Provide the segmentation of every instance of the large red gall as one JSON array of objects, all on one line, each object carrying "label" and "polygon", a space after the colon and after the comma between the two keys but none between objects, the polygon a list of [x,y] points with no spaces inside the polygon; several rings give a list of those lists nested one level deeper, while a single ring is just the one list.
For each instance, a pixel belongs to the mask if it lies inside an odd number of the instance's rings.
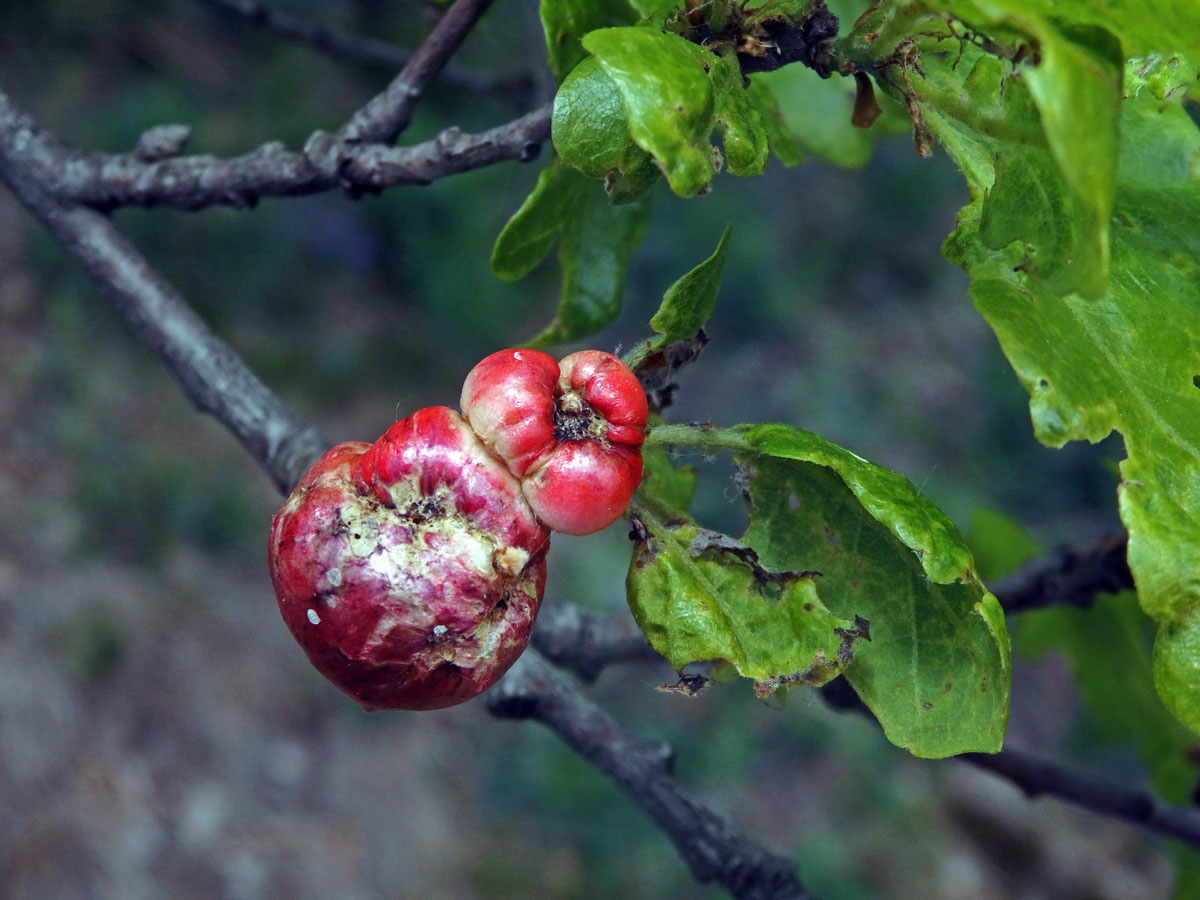
[{"label": "large red gall", "polygon": [[517,478],[481,442],[455,411],[438,407],[421,410],[390,427],[376,443],[339,443],[320,458],[303,477],[272,523],[269,547],[271,575],[284,621],[317,670],[367,709],[436,709],[469,700],[494,683],[525,649],[543,594],[549,533],[524,500]]}]

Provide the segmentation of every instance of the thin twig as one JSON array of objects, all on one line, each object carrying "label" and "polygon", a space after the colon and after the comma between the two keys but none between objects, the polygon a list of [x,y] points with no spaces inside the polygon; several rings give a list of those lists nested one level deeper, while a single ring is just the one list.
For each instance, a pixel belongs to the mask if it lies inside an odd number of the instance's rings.
[{"label": "thin twig", "polygon": [[64,203],[51,196],[24,162],[28,143],[35,137],[6,114],[5,98],[0,94],[0,177],[110,298],[141,339],[158,354],[199,409],[212,414],[233,433],[285,493],[328,443],[316,431],[299,420],[250,370],[228,344],[216,336],[108,218],[88,208]]},{"label": "thin twig", "polygon": [[269,30],[289,41],[310,47],[337,60],[366,64],[394,71],[403,67],[409,60],[412,54],[384,41],[342,34],[320,25],[315,25],[254,0],[199,0],[204,4],[227,14],[235,16],[249,23]]},{"label": "thin twig", "polygon": [[532,638],[533,644],[545,658],[557,666],[570,669],[585,681],[592,682],[607,665],[622,661],[664,662],[663,658],[654,651],[629,617],[612,616],[585,610],[572,603],[546,604],[541,610]]},{"label": "thin twig", "polygon": [[[399,148],[376,145],[339,145],[333,134],[317,133],[300,153],[289,151],[280,143],[268,143],[245,155],[225,160],[206,155],[171,158],[147,158],[146,153],[104,154],[70,150],[31,116],[18,110],[0,90],[0,139],[7,139],[9,158],[59,199],[106,211],[127,205],[172,207],[191,211],[216,204],[248,209],[262,197],[305,195],[340,187],[352,192],[377,191],[399,184],[426,184],[446,176],[509,160],[531,161],[551,134],[549,105],[501,126],[472,136],[451,127],[430,142]],[[341,161],[328,166],[331,155]]]},{"label": "thin twig", "polygon": [[670,838],[698,882],[716,881],[738,900],[812,900],[800,883],[792,861],[767,851],[731,829],[730,825],[712,810],[686,794],[671,775],[671,750],[665,745],[648,743],[627,734],[602,710],[564,682],[535,650],[529,649],[486,697],[489,709],[499,717],[537,720],[554,731],[566,744],[614,780],[619,787],[650,816]]},{"label": "thin twig", "polygon": [[968,753],[957,758],[1007,779],[1016,785],[1029,797],[1048,795],[1082,807],[1102,815],[1127,821],[1154,832],[1183,841],[1195,849],[1200,849],[1200,810],[1178,807],[1163,802],[1148,793],[1122,787],[1102,779],[1069,771],[1049,761],[1015,750],[1005,750],[997,754]]},{"label": "thin twig", "polygon": [[[198,0],[203,4],[251,24],[268,30],[285,40],[308,47],[335,60],[354,63],[395,72],[409,63],[412,53],[387,42],[343,33],[304,20],[276,10],[256,0]],[[534,86],[534,78],[528,74],[500,79],[448,64],[440,76],[443,81],[459,89],[508,98],[515,102],[528,100]]]},{"label": "thin twig", "polygon": [[992,586],[993,591],[1007,613],[1013,613],[1053,605],[1072,605],[1088,608],[1098,593],[1111,593],[1134,588],[1134,582],[1127,562],[1127,534],[1119,531],[1084,549],[1062,548],[1050,559],[1036,561]]},{"label": "thin twig", "polygon": [[492,0],[456,0],[387,88],[358,110],[339,131],[337,137],[343,142],[392,144],[409,123],[416,104],[426,88],[431,83],[460,45],[473,26],[491,4]]},{"label": "thin twig", "polygon": [[[1046,795],[1080,806],[1098,814],[1131,822],[1144,828],[1185,842],[1200,850],[1200,810],[1184,808],[1164,803],[1148,793],[1119,786],[1105,780],[1071,771],[1053,762],[1019,751],[1008,749],[995,754],[967,753],[954,757],[1009,779],[1029,796]],[[857,712],[876,722],[870,710],[844,678],[837,678],[819,689],[825,702],[835,710]]]}]

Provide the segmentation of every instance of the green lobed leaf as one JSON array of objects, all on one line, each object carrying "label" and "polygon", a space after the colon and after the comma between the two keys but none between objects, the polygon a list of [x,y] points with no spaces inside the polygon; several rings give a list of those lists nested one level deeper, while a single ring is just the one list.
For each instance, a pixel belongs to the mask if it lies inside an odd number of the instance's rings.
[{"label": "green lobed leaf", "polygon": [[659,362],[667,380],[658,387],[667,384],[676,368],[694,357],[707,339],[699,333],[712,314],[721,285],[721,271],[725,269],[725,253],[730,243],[733,226],[726,226],[712,255],[667,288],[657,312],[650,319],[650,327],[659,334],[647,341],[641,341],[625,355],[623,362],[642,377],[643,386],[649,391],[655,388],[643,368],[654,354],[674,343],[691,343],[691,353],[685,353],[686,359],[680,359],[677,354],[666,353]]},{"label": "green lobed leaf", "polygon": [[752,79],[746,90],[748,98],[760,115],[767,137],[769,149],[783,165],[790,167],[798,164],[804,160],[804,152],[799,142],[788,128],[774,92],[762,78]]},{"label": "green lobed leaf", "polygon": [[765,573],[755,567],[752,556],[723,537],[705,531],[684,517],[660,518],[643,506],[635,511],[635,522],[643,537],[636,545],[627,581],[628,595],[633,615],[653,647],[678,669],[696,661],[724,660],[761,685],[759,693],[767,693],[781,680],[816,686],[826,682],[841,672],[838,654],[842,640],[835,628],[852,625],[830,614],[818,597],[811,573]]},{"label": "green lobed leaf", "polygon": [[[1115,188],[1123,63],[1120,42],[1102,23],[1082,25],[1069,20],[1057,5],[1052,13],[1042,4],[1016,0],[945,0],[929,3],[924,0],[884,1],[839,44],[843,53],[870,66],[873,59],[890,64],[892,91],[909,96],[914,115],[955,119],[983,137],[1025,145],[1019,153],[1008,147],[1007,178],[996,183],[997,191],[1029,194],[1035,180],[1018,178],[1034,145],[1047,148],[1051,162],[1038,163],[1043,170],[1056,170],[1065,188],[1054,186],[1040,205],[1054,215],[1080,213],[1071,246],[1058,243],[1039,260],[1041,272],[1061,294],[1074,290],[1089,298],[1103,296],[1107,281],[1109,222]],[[960,73],[970,71],[981,55],[1003,57],[1012,73],[998,81],[997,90],[986,90],[978,78],[964,81]],[[1010,230],[1044,220],[1029,210],[1021,223],[1013,219]],[[1008,87],[1017,86],[1017,102],[1010,102]],[[903,47],[921,47],[919,60]],[[1019,202],[1013,198],[1006,208],[1016,210]],[[918,143],[925,129],[917,121]],[[1062,238],[1066,228],[1051,225]],[[1026,94],[1033,102],[1031,107],[1021,101]],[[1033,235],[1018,235],[1033,244]],[[976,186],[987,190],[990,179]]]},{"label": "green lobed leaf", "polygon": [[995,153],[993,183],[985,193],[980,220],[980,236],[990,249],[999,250],[1019,241],[1025,251],[1021,263],[1025,272],[1051,292],[1061,295],[1076,292],[1092,298],[1102,294],[1107,283],[1108,251],[1108,228],[1098,226],[1098,209],[1083,202],[1067,183],[1049,151],[1042,147],[1004,146]]},{"label": "green lobed leaf", "polygon": [[1049,290],[1061,295],[1077,291],[1090,297],[1102,292],[1107,264],[1108,221],[1072,187],[1050,150],[1033,97],[1024,80],[1007,76],[1008,63],[978,51],[951,62],[944,58],[927,60],[919,92],[931,106],[924,113],[924,125],[933,131],[963,169],[974,196],[982,196],[980,237],[992,250],[1018,244],[1022,270]]},{"label": "green lobed leaf", "polygon": [[622,27],[596,30],[583,37],[583,46],[594,55],[620,92],[630,135],[637,144],[653,156],[674,192],[685,197],[694,195],[710,183],[715,173],[713,151],[708,139],[714,124],[714,93],[709,77],[714,55],[679,36],[646,28]]},{"label": "green lobed leaf", "polygon": [[661,336],[652,344],[651,349],[692,337],[705,325],[714,310],[728,247],[732,232],[732,226],[726,226],[712,254],[675,282],[665,292],[662,303],[648,324]]},{"label": "green lobed leaf", "polygon": [[[715,250],[711,255],[671,285],[665,293],[663,300],[649,324],[657,334],[655,338],[639,342],[623,359],[626,365],[643,376],[644,385],[649,390],[651,386],[645,379],[645,373],[640,370],[654,354],[673,343],[699,341],[699,346],[703,346],[703,337],[698,334],[712,314],[716,301],[732,226],[726,226]],[[668,369],[674,364],[669,360],[662,360]]]},{"label": "green lobed leaf", "polygon": [[[951,522],[907,480],[810,433],[780,425],[760,425],[717,431],[665,425],[651,430],[648,446],[692,445],[704,450],[731,449],[742,472],[751,510],[750,526],[740,541],[755,551],[760,565],[773,572],[815,571],[815,594],[832,614],[846,620],[858,615],[870,622],[870,643],[859,642],[845,674],[882,725],[889,740],[921,757],[941,757],[969,751],[995,752],[1001,746],[1007,718],[1011,674],[1006,630],[1001,608],[974,575],[971,555]],[[654,620],[654,628],[684,627]]]},{"label": "green lobed leaf", "polygon": [[555,98],[552,120],[552,138],[556,151],[569,164],[590,177],[606,179],[605,188],[613,202],[629,202],[645,194],[661,176],[650,155],[633,141],[626,123],[624,105],[616,85],[593,56],[581,62],[563,82]]},{"label": "green lobed leaf", "polygon": [[550,67],[557,82],[561,84],[567,75],[586,55],[581,43],[583,35],[597,28],[633,24],[640,15],[626,0],[540,0],[539,12],[547,47]]},{"label": "green lobed leaf", "polygon": [[1157,691],[1175,717],[1196,732],[1200,732],[1200,642],[1200,624],[1197,613],[1193,610],[1175,620],[1160,622],[1154,648],[1154,680]]},{"label": "green lobed leaf", "polygon": [[857,647],[854,662],[844,674],[878,719],[888,739],[918,756],[938,758],[970,751],[996,752],[1002,745],[1007,716],[1009,685],[1007,638],[997,601],[977,582],[937,584],[925,577],[919,561],[885,524],[866,515],[857,500],[830,470],[807,463],[758,460],[748,463],[751,474],[752,519],[745,540],[759,549],[761,561],[769,567],[812,566],[819,573],[817,593],[832,612],[843,617],[857,615],[870,622],[871,642]]},{"label": "green lobed leaf", "polygon": [[559,253],[563,277],[561,297],[555,321],[530,342],[537,347],[573,341],[596,332],[616,319],[621,309],[624,287],[633,254],[642,239],[649,217],[650,203],[645,199],[624,205],[612,205],[593,183],[585,182],[580,204],[565,223]]},{"label": "green lobed leaf", "polygon": [[834,470],[870,515],[891,529],[898,540],[916,554],[927,577],[938,584],[976,580],[971,553],[952,522],[904,476],[873,464],[851,452],[813,433],[783,425],[768,424],[753,427],[744,432],[744,440],[748,447],[773,457],[814,463]]},{"label": "green lobed leaf", "polygon": [[1037,33],[1043,58],[1040,64],[1029,68],[1023,73],[1041,116],[1051,152],[1085,215],[1080,218],[1088,223],[1087,241],[1079,244],[1089,258],[1070,283],[1085,297],[1101,297],[1106,289],[1109,248],[1108,220],[1114,203],[1123,63],[1118,39],[1102,28],[1074,29],[1069,34],[1055,28],[1040,28]]},{"label": "green lobed leaf", "polygon": [[1195,62],[1200,62],[1200,5],[1190,0],[1144,0],[1134,3],[1127,0],[976,0],[969,2],[962,0],[914,0],[925,6],[950,12],[976,24],[1008,20],[1020,23],[1032,21],[1070,23],[1074,28],[1087,27],[1103,29],[1120,38],[1122,54],[1126,57],[1137,57],[1156,52],[1172,54],[1177,52]]},{"label": "green lobed leaf", "polygon": [[584,60],[565,78],[555,100],[552,134],[558,153],[581,172],[603,179],[614,201],[640,196],[664,172],[673,191],[685,197],[705,190],[722,164],[722,154],[709,143],[713,129],[721,129],[727,166],[734,175],[755,175],[764,172],[769,147],[767,125],[746,91],[736,56],[731,51],[720,55],[673,34],[646,27],[620,27],[595,30],[586,36],[583,45],[595,55]]},{"label": "green lobed leaf", "polygon": [[[1099,440],[1115,429],[1124,435],[1128,456],[1121,465],[1120,512],[1130,533],[1129,558],[1143,610],[1161,622],[1155,653],[1156,681],[1168,707],[1195,731],[1200,731],[1200,670],[1196,668],[1200,603],[1200,394],[1195,377],[1200,371],[1200,348],[1192,338],[1200,296],[1200,130],[1177,103],[1161,100],[1147,86],[1150,78],[1163,74],[1142,62],[1129,71],[1122,119],[1121,156],[1113,215],[1112,264],[1105,295],[1095,301],[1059,295],[1025,271],[1022,247],[990,247],[982,232],[982,204],[978,199],[960,213],[958,226],[945,245],[945,254],[972,275],[971,297],[997,333],[1006,354],[1031,396],[1031,413],[1038,438],[1054,447],[1073,439]],[[951,133],[947,147],[974,169],[992,146],[985,140],[931,119],[940,134]],[[1166,96],[1160,76],[1156,91]],[[1189,69],[1175,66],[1185,79]]]},{"label": "green lobed leaf", "polygon": [[543,171],[533,191],[502,231],[492,251],[492,270],[499,278],[512,279],[522,278],[544,258],[556,239],[560,237],[559,260],[563,275],[560,299],[555,320],[530,343],[545,345],[566,342],[591,334],[613,321],[620,312],[624,285],[632,256],[643,236],[650,209],[645,200],[618,206],[611,204],[593,181],[556,159]]},{"label": "green lobed leaf", "polygon": [[734,54],[717,55],[709,73],[713,85],[716,121],[725,129],[723,142],[728,170],[735,175],[760,175],[765,171],[768,149],[767,132],[761,116],[749,98],[743,84],[743,75]]},{"label": "green lobed leaf", "polygon": [[1111,209],[1114,196],[1120,108],[1124,60],[1118,40],[1112,33],[1101,28],[1059,27],[1042,26],[1037,29],[1041,58],[1038,64],[1027,67],[1022,73],[1040,113],[1050,148],[1077,194],[1099,212]]},{"label": "green lobed leaf", "polygon": [[592,187],[555,158],[540,174],[534,189],[505,225],[493,246],[490,263],[493,274],[504,280],[517,280],[526,276],[544,259],[558,238],[564,223],[581,200],[584,187]]}]

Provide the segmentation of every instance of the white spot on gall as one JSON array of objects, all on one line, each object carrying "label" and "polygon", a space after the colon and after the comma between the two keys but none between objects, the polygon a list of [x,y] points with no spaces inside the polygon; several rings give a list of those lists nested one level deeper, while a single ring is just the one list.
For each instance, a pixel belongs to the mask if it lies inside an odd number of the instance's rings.
[{"label": "white spot on gall", "polygon": [[307,617],[310,623],[314,625],[320,624],[320,617],[315,609],[311,608],[307,610]]},{"label": "white spot on gall", "polygon": [[445,635],[448,630],[447,626],[439,624],[434,626],[432,630],[435,637],[440,637]]},{"label": "white spot on gall", "polygon": [[333,587],[337,587],[341,585],[342,581],[342,573],[340,569],[333,568],[327,571],[325,577],[328,584]]}]

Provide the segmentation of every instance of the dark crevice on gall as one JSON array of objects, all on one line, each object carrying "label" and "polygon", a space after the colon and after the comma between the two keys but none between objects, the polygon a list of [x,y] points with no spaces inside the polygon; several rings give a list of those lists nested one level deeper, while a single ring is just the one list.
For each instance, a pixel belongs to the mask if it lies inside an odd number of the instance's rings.
[{"label": "dark crevice on gall", "polygon": [[556,405],[553,418],[554,432],[555,439],[560,442],[584,440],[593,436],[594,426],[598,417],[590,405],[584,404],[582,409],[577,412],[567,411]]},{"label": "dark crevice on gall", "polygon": [[407,507],[401,515],[417,524],[423,523],[445,515],[445,508],[441,498],[433,496],[426,496],[416,500]]}]

